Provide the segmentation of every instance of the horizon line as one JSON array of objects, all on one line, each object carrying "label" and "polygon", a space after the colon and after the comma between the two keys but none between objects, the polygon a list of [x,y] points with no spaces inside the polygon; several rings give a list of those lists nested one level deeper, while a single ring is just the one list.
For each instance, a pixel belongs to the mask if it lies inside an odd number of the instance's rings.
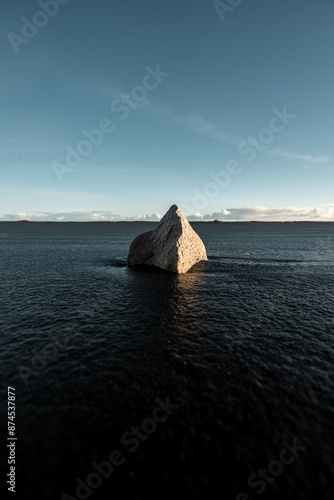
[{"label": "horizon line", "polygon": [[[75,220],[64,221],[54,220],[55,221],[47,220],[35,220],[23,219],[21,220],[0,220],[0,223],[45,223],[55,223],[59,224],[64,223],[64,224],[73,223],[152,223],[157,224],[161,221],[153,220],[79,220],[81,221]],[[187,222],[198,223],[264,223],[334,223],[334,220],[267,220],[197,220],[186,219],[189,221]]]}]

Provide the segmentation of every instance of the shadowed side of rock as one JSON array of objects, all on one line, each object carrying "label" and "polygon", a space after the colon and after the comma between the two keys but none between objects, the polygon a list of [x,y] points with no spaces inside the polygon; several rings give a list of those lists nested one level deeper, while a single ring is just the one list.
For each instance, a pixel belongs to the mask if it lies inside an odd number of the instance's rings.
[{"label": "shadowed side of rock", "polygon": [[177,273],[185,273],[196,263],[207,259],[205,247],[201,239],[192,228],[184,215],[177,205],[173,205],[161,220],[154,230],[141,234],[134,239],[130,246],[127,262],[128,265],[153,265]]}]

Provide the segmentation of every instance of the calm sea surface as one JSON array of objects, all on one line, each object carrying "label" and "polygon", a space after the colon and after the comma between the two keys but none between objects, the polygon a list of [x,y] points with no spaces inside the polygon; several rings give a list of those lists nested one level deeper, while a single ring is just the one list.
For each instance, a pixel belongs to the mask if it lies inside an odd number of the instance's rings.
[{"label": "calm sea surface", "polygon": [[[1,409],[2,486],[6,486],[7,463],[6,419],[7,385],[16,388],[16,497],[7,491],[8,498],[48,500],[81,498],[102,499],[238,499],[277,499],[332,499],[334,495],[334,317],[334,223],[192,223],[205,244],[209,260],[181,276],[151,268],[128,268],[125,261],[132,238],[155,227],[155,223],[0,223],[0,256],[2,404]],[[115,449],[119,462],[112,470],[104,463],[104,479],[96,469]]]}]

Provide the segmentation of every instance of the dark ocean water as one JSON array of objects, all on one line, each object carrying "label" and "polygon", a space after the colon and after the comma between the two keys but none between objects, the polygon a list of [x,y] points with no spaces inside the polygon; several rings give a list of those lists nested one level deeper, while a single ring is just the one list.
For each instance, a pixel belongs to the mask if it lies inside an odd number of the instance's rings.
[{"label": "dark ocean water", "polygon": [[[1,450],[3,457],[2,486],[6,487],[6,385],[16,388],[16,496],[8,492],[8,498],[38,499],[82,498],[101,499],[169,499],[175,496],[186,499],[332,499],[334,495],[334,293],[334,224],[330,223],[192,223],[206,245],[209,261],[197,265],[185,275],[177,275],[151,268],[127,268],[126,257],[130,243],[137,234],[154,228],[154,223],[0,223],[1,308],[0,329],[2,379]],[[108,478],[101,479],[92,463],[106,462],[114,449],[119,461]],[[91,488],[76,490],[76,477],[85,482],[90,474]],[[294,443],[296,452],[282,452]],[[266,479],[257,477],[266,469]],[[173,407],[162,409],[167,400]]]}]

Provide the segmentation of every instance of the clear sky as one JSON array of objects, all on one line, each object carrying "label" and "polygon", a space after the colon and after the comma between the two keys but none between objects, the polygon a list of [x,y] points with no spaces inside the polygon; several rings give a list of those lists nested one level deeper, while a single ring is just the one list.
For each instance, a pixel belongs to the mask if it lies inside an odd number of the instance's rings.
[{"label": "clear sky", "polygon": [[282,220],[293,218],[334,220],[334,64],[334,0],[228,0],[224,2],[197,0],[117,0],[3,0],[0,22],[1,115],[0,126],[1,175],[0,196],[0,220],[60,220],[158,218],[175,202],[191,218]]}]

